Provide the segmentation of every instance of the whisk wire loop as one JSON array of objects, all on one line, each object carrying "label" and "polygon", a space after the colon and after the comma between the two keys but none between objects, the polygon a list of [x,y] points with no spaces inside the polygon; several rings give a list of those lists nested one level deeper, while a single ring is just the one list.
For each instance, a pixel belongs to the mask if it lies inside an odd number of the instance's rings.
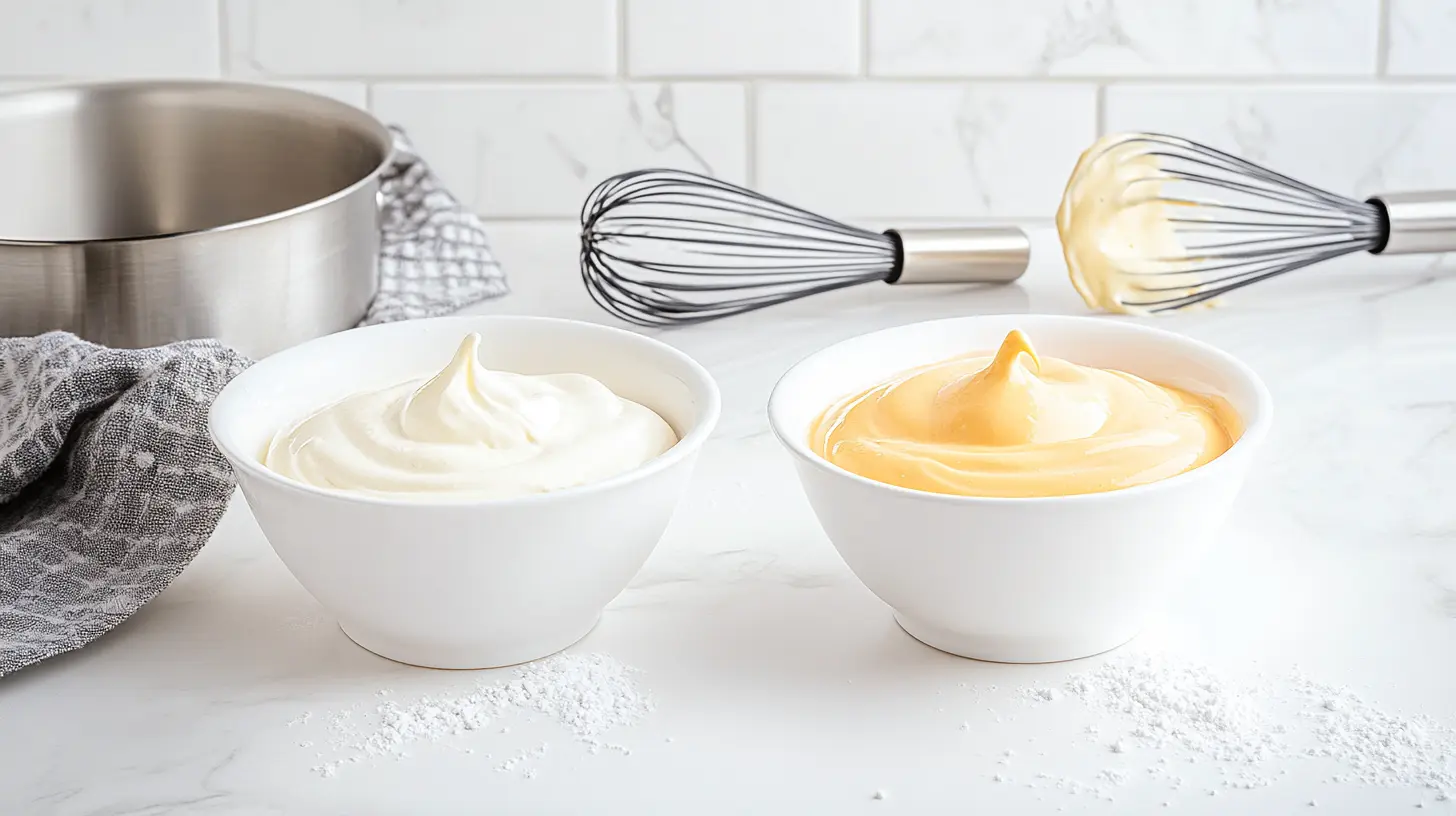
[{"label": "whisk wire loop", "polygon": [[581,264],[583,280],[591,297],[600,307],[629,322],[649,326],[699,322],[751,311],[795,299],[890,277],[896,265],[896,249],[891,236],[845,224],[712,177],[682,170],[650,169],[625,173],[602,182],[587,198],[581,213]]},{"label": "whisk wire loop", "polygon": [[1167,134],[1141,133],[1109,144],[1103,156],[1111,161],[1154,161],[1157,172],[1136,174],[1124,199],[1124,207],[1158,206],[1179,250],[1142,258],[1126,274],[1134,282],[1135,295],[1122,301],[1127,306],[1154,311],[1167,311],[1197,304],[1264,280],[1354,252],[1375,250],[1382,242],[1387,228],[1378,205],[1341,196],[1199,143]]}]

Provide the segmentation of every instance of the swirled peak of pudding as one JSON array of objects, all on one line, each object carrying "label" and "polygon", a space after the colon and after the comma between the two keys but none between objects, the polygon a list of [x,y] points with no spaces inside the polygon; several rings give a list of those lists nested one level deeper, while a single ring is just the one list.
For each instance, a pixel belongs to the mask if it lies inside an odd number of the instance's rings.
[{"label": "swirled peak of pudding", "polygon": [[1014,329],[994,354],[960,357],[909,370],[829,406],[811,429],[810,447],[823,458],[845,470],[879,482],[934,493],[989,497],[1044,497],[1106,492],[1160,481],[1201,466],[1227,451],[1239,433],[1238,418],[1224,400],[1154,383],[1122,371],[1093,368],[1037,355],[1027,336]]},{"label": "swirled peak of pudding", "polygon": [[472,333],[463,340],[449,364],[435,376],[353,395],[324,408],[279,431],[264,456],[264,464],[276,472],[308,485],[347,492],[406,498],[452,496],[499,499],[559,490],[604,480],[637,468],[671,448],[678,440],[671,426],[650,408],[620,397],[595,378],[575,373],[528,375],[487,369],[479,363],[480,335]]}]

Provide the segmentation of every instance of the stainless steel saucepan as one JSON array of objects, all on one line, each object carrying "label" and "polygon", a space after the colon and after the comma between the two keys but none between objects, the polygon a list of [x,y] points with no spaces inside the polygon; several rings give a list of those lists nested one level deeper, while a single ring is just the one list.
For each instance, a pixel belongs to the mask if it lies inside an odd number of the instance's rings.
[{"label": "stainless steel saucepan", "polygon": [[0,157],[7,165],[0,189],[0,335],[26,335],[61,328],[110,346],[135,347],[214,336],[252,356],[261,356],[310,338],[350,327],[362,317],[377,288],[379,177],[391,154],[390,132],[369,114],[328,98],[289,89],[208,81],[143,81],[47,88],[0,95]]}]

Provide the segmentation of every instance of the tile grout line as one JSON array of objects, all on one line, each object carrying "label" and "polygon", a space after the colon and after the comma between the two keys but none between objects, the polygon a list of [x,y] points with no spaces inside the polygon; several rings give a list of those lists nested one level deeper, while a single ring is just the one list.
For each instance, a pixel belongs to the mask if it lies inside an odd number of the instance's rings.
[{"label": "tile grout line", "polygon": [[624,80],[629,75],[628,62],[627,0],[616,0],[615,8],[616,40],[616,75],[619,80]]},{"label": "tile grout line", "polygon": [[870,64],[870,31],[871,17],[870,0],[860,0],[859,5],[859,77],[866,78],[871,75]]},{"label": "tile grout line", "polygon": [[1391,0],[1379,0],[1376,33],[1376,53],[1375,76],[1377,80],[1383,79],[1388,76],[1390,42],[1391,14]]},{"label": "tile grout line", "polygon": [[[1456,90],[1456,74],[1419,74],[1392,76],[1350,75],[1328,76],[1194,76],[1190,77],[1118,76],[1023,76],[973,75],[877,76],[794,74],[646,74],[627,77],[633,80],[690,84],[762,82],[856,86],[956,85],[971,82],[994,86],[1080,86],[1110,84],[1156,87],[1322,90],[1448,86]],[[548,87],[594,85],[609,86],[625,78],[614,74],[515,75],[505,74],[299,74],[280,73],[267,75],[267,80],[309,82],[337,82],[456,87],[485,86]],[[76,79],[78,74],[0,74],[0,81],[58,81]]]},{"label": "tile grout line", "polygon": [[216,0],[215,9],[217,17],[218,63],[219,76],[226,79],[231,77],[231,66],[228,5],[228,0]]},{"label": "tile grout line", "polygon": [[[1407,74],[1380,76],[1296,77],[1261,76],[1257,77],[1096,77],[978,76],[864,77],[840,75],[713,75],[651,74],[632,77],[628,80],[691,85],[706,84],[779,83],[836,87],[956,86],[970,83],[999,88],[1077,86],[1111,86],[1197,90],[1201,89],[1316,91],[1373,90],[1413,90],[1456,91],[1456,74]],[[439,74],[433,75],[367,74],[307,74],[271,73],[253,78],[258,81],[344,83],[442,89],[557,88],[609,88],[624,80],[620,76],[592,74],[574,75]],[[51,83],[102,80],[104,76],[64,73],[18,73],[0,74],[0,83]]]}]

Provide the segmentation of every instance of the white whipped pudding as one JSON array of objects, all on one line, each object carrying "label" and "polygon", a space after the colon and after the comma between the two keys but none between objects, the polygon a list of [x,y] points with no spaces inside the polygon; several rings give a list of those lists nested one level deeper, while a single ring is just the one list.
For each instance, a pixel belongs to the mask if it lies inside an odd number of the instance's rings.
[{"label": "white whipped pudding", "polygon": [[477,360],[481,337],[473,332],[464,339],[450,363],[435,376],[351,396],[320,410],[277,433],[263,457],[265,467],[304,484],[335,490],[391,497],[503,499],[559,490],[604,480],[636,468],[671,448],[679,440],[669,424],[649,408],[622,398],[591,376],[569,373],[532,376],[486,369]]}]

